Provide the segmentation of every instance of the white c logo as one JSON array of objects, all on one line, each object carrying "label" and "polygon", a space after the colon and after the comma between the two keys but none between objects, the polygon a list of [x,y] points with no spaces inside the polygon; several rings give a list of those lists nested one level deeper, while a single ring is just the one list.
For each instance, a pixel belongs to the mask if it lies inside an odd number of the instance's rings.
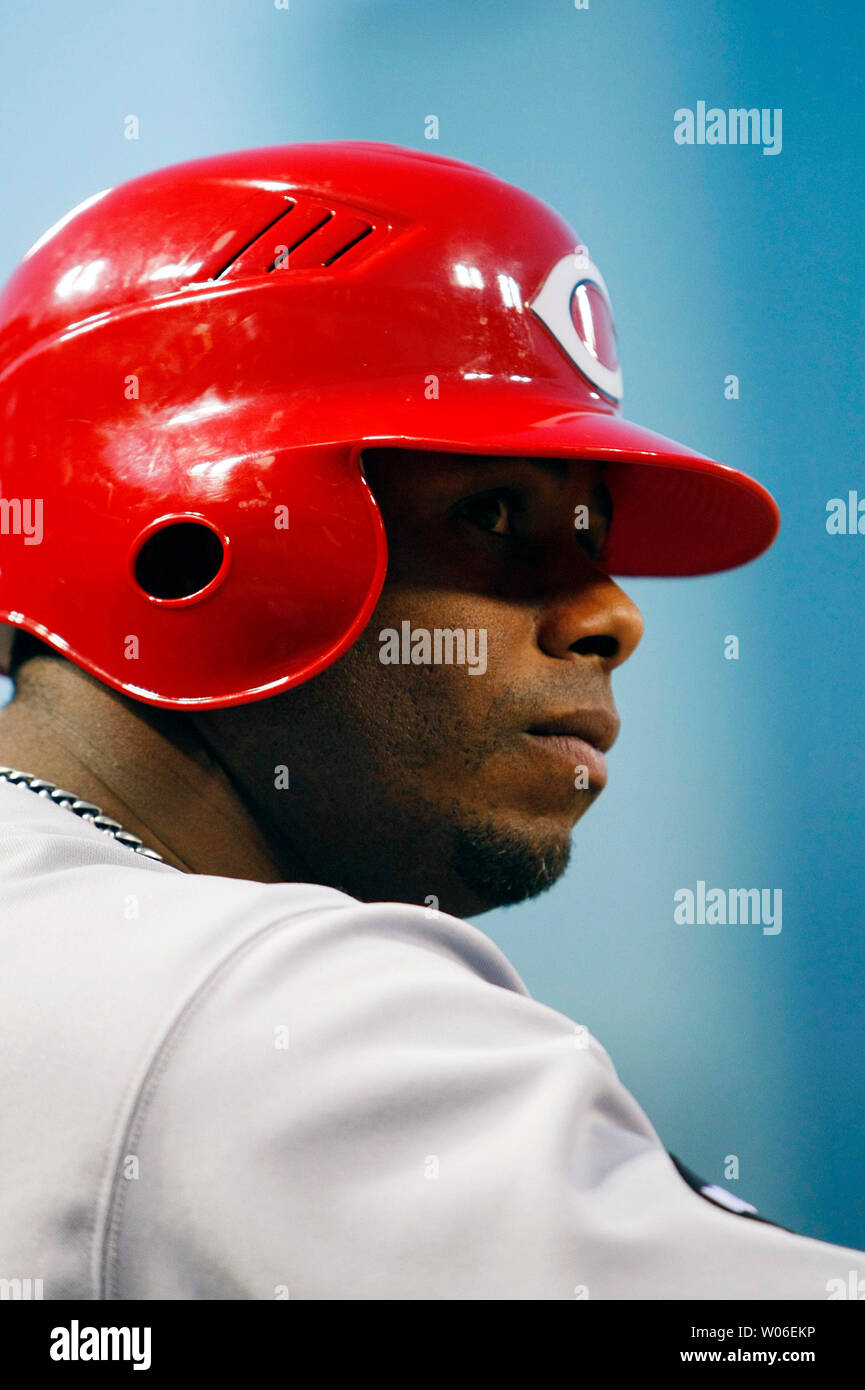
[{"label": "white c logo", "polygon": [[617,404],[622,398],[623,386],[621,369],[615,357],[612,312],[608,292],[602,276],[584,248],[564,256],[553,266],[535,298],[527,305],[544,324],[584,377]]}]

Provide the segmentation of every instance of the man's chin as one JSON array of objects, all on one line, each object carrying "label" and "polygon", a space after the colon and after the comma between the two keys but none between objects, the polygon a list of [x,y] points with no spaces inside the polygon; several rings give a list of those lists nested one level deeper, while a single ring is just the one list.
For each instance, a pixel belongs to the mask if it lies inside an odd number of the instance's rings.
[{"label": "man's chin", "polygon": [[555,884],[564,873],[570,859],[571,841],[569,834],[548,835],[544,838],[493,824],[454,828],[451,866],[462,884],[479,904],[470,915],[475,915],[499,907],[513,905],[538,896]]}]

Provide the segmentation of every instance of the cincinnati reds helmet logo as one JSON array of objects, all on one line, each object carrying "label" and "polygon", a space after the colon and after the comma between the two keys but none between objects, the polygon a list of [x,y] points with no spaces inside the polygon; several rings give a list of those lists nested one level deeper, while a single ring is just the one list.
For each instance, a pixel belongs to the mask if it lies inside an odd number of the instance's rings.
[{"label": "cincinnati reds helmet logo", "polygon": [[602,393],[618,403],[623,395],[622,373],[618,362],[611,305],[604,280],[589,256],[587,248],[579,245],[575,251],[564,256],[551,269],[538,293],[528,306],[543,323],[584,377]]}]

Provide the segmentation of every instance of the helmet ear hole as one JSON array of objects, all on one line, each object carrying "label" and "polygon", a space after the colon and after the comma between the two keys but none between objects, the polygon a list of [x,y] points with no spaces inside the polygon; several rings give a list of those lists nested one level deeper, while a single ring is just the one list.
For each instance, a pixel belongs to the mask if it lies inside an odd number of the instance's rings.
[{"label": "helmet ear hole", "polygon": [[184,519],[168,522],[147,536],[139,550],[134,565],[134,577],[140,589],[150,598],[160,600],[181,600],[198,595],[216,579],[225,562],[225,548],[221,539],[211,527],[197,520]]}]

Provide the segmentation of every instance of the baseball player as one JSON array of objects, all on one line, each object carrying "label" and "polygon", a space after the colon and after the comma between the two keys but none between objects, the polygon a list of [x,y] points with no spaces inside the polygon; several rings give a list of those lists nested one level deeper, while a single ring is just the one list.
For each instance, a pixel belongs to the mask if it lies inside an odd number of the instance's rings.
[{"label": "baseball player", "polygon": [[641,615],[610,575],[697,575],[748,563],[770,546],[779,524],[774,499],[754,480],[621,418],[622,383],[607,287],[587,248],[547,205],[473,166],[391,146],[349,142],[242,151],[155,172],[89,198],[29,250],[0,298],[0,620],[14,627],[15,697],[0,716],[0,1172],[0,1277],[41,1281],[47,1299],[828,1299],[836,1282],[865,1276],[865,1254],[789,1233],[672,1158],[595,1037],[530,994],[496,944],[463,917],[539,894],[564,872],[573,827],[601,792],[618,725],[610,679],[640,641]]}]

